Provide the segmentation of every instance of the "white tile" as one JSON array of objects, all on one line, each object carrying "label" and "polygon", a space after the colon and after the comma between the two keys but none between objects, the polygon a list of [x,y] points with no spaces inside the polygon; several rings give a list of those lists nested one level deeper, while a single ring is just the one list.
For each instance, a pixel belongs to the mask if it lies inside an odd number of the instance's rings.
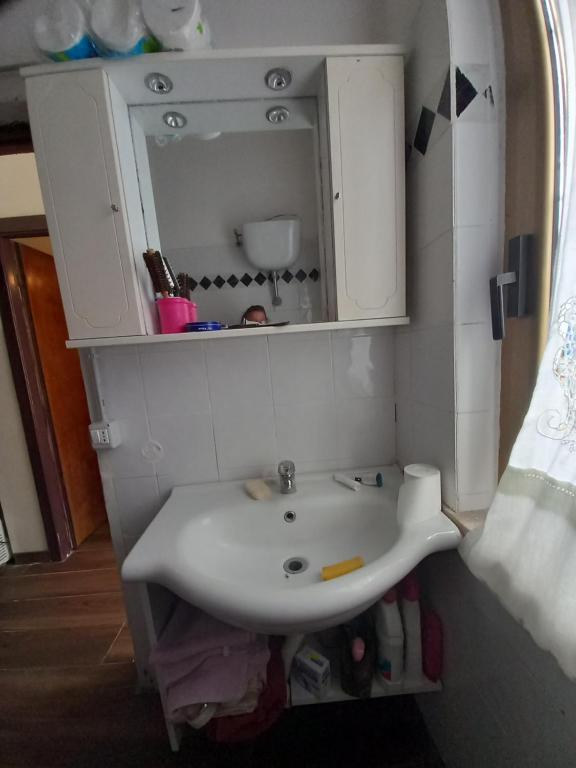
[{"label": "white tile", "polygon": [[162,456],[156,463],[156,474],[167,475],[184,484],[202,482],[216,481],[218,477],[213,421],[210,414],[181,413],[175,410],[167,410],[159,414],[150,415],[150,421],[152,438],[162,446],[163,452]]},{"label": "white tile", "polygon": [[454,413],[440,410],[426,405],[414,404],[412,410],[412,449],[411,462],[419,462],[432,464],[440,469],[442,478],[442,495],[445,502],[452,508],[456,508],[456,496],[455,429],[455,418]]},{"label": "white tile", "polygon": [[392,331],[383,334],[365,335],[360,336],[342,335],[338,332],[332,333],[332,343],[334,366],[334,382],[336,399],[377,397],[392,398],[394,389],[394,337]]},{"label": "white tile", "polygon": [[332,365],[329,333],[305,333],[268,338],[274,404],[280,405],[301,402],[307,402],[330,399],[333,391]]},{"label": "white tile", "polygon": [[491,327],[485,324],[456,325],[455,332],[456,405],[456,411],[461,412],[495,410],[498,406],[500,371],[499,362],[501,345],[492,340]]},{"label": "white tile", "polygon": [[498,427],[497,414],[489,412],[457,413],[457,456],[458,478],[458,494],[463,495],[485,493],[494,493],[497,483]]},{"label": "white tile", "polygon": [[141,449],[149,439],[146,405],[139,361],[137,354],[121,354],[116,350],[111,354],[109,349],[98,353],[98,362],[101,394],[107,419],[119,421],[122,435],[122,445],[107,452],[102,457],[103,470],[116,477],[134,477],[154,474],[154,466],[142,456]]},{"label": "white tile", "polygon": [[255,407],[237,407],[233,405],[226,408],[222,408],[215,413],[214,422],[217,456],[219,469],[246,467],[268,467],[276,463],[276,447],[274,427],[274,411],[272,405],[262,405]]},{"label": "white tile", "polygon": [[488,123],[457,122],[453,127],[454,147],[454,227],[482,225],[497,226],[500,220],[500,215],[503,202],[501,193],[505,168],[500,162],[499,141],[499,125]]},{"label": "white tile", "polygon": [[395,353],[394,376],[394,394],[397,399],[405,399],[410,397],[411,389],[411,344],[412,334],[410,330],[406,332],[399,332],[397,328],[395,335]]},{"label": "white tile", "polygon": [[396,404],[396,413],[397,417],[396,428],[396,459],[401,466],[415,462],[413,455],[412,440],[413,418],[413,405],[408,401],[402,400],[398,400]]},{"label": "white tile", "polygon": [[267,342],[266,337],[256,337],[251,339],[236,339],[212,341],[207,343],[207,363],[211,402],[215,411],[235,406],[239,408],[272,404]]},{"label": "white tile", "polygon": [[160,507],[158,490],[156,478],[141,477],[139,478],[116,478],[114,483],[118,513],[121,521],[122,532],[124,537],[137,537],[141,535],[157,513]]},{"label": "white tile", "polygon": [[178,412],[184,419],[188,414],[207,413],[211,410],[204,354],[202,343],[201,344],[180,345],[180,350],[170,350],[166,352],[154,349],[141,351],[140,355],[146,400],[150,414],[160,417],[168,412]]},{"label": "white tile", "polygon": [[490,38],[497,34],[489,7],[489,0],[446,0],[450,33],[451,57],[456,64],[471,62],[479,64],[486,64],[490,62]]},{"label": "white tile", "polygon": [[395,441],[394,400],[375,398],[353,398],[340,401],[337,406],[338,441],[344,448],[346,458],[356,466],[371,466],[391,463],[396,457]]},{"label": "white tile", "polygon": [[411,349],[412,399],[417,402],[430,405],[446,411],[454,410],[454,348],[453,329],[449,326],[440,326],[435,328],[412,332]]},{"label": "white tile", "polygon": [[452,129],[450,127],[441,137],[435,145],[431,147],[424,157],[417,158],[409,163],[406,182],[407,188],[407,240],[410,248],[421,249],[452,228],[453,224]]},{"label": "white tile", "polygon": [[486,224],[481,226],[461,227],[454,229],[455,290],[455,320],[456,324],[467,323],[491,322],[489,287],[489,279],[501,271],[502,259],[502,246],[500,242],[498,229],[491,225]]},{"label": "white tile", "polygon": [[452,324],[453,320],[453,250],[452,231],[450,230],[439,237],[427,246],[419,250],[413,255],[412,264],[411,318],[412,322],[411,327],[427,327]]},{"label": "white tile", "polygon": [[283,459],[291,459],[296,462],[325,460],[342,458],[346,457],[346,446],[343,441],[339,441],[335,407],[332,402],[320,402],[316,403],[301,403],[288,406],[275,406],[278,458]]}]

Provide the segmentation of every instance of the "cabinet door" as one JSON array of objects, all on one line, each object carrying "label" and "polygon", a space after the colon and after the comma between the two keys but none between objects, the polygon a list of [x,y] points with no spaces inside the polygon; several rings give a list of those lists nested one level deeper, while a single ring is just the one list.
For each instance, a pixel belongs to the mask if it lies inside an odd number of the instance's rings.
[{"label": "cabinet door", "polygon": [[145,330],[117,159],[107,77],[101,70],[93,70],[28,78],[27,91],[34,145],[50,234],[70,338],[75,339],[145,334]]},{"label": "cabinet door", "polygon": [[405,224],[403,64],[402,57],[369,56],[365,57],[336,57],[327,59],[328,118],[329,126],[337,316],[337,320],[347,320],[401,316],[405,314]]}]

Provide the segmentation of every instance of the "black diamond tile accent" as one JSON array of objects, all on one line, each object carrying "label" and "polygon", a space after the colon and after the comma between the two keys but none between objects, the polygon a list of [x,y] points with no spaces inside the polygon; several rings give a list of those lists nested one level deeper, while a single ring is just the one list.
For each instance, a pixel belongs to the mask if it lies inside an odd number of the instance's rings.
[{"label": "black diamond tile accent", "polygon": [[292,280],[294,276],[293,275],[289,270],[287,270],[283,273],[282,278],[285,282],[289,284]]},{"label": "black diamond tile accent", "polygon": [[418,150],[423,156],[426,152],[435,119],[436,114],[427,108],[422,106],[422,108],[414,142],[414,148]]},{"label": "black diamond tile accent", "polygon": [[451,120],[451,98],[450,75],[450,70],[448,70],[444,83],[437,109],[437,112],[448,120]]},{"label": "black diamond tile accent", "polygon": [[247,273],[243,273],[245,274],[240,278],[240,282],[242,282],[245,287],[247,287],[253,282],[253,278]]},{"label": "black diamond tile accent", "polygon": [[225,280],[219,275],[214,279],[213,283],[220,289],[225,285]]},{"label": "black diamond tile accent", "polygon": [[318,281],[319,277],[319,271],[314,268],[309,274],[309,276],[314,282]]},{"label": "black diamond tile accent", "polygon": [[458,68],[456,68],[456,115],[460,116],[478,94],[477,90],[463,72]]},{"label": "black diamond tile accent", "polygon": [[492,86],[490,85],[484,90],[483,94],[484,98],[494,107],[495,101]]},{"label": "black diamond tile accent", "polygon": [[259,286],[261,286],[265,283],[267,279],[265,275],[261,272],[260,272],[254,277],[255,283],[256,281]]},{"label": "black diamond tile accent", "polygon": [[212,282],[208,277],[204,276],[199,282],[200,286],[206,290],[211,286]]},{"label": "black diamond tile accent", "polygon": [[237,285],[239,281],[237,277],[233,274],[227,279],[227,283],[233,288]]},{"label": "black diamond tile accent", "polygon": [[195,289],[198,285],[198,282],[192,278],[190,276],[189,279],[189,288],[191,292],[195,290]]},{"label": "black diamond tile accent", "polygon": [[301,269],[299,269],[295,276],[297,280],[301,283],[305,280],[307,276],[305,271]]},{"label": "black diamond tile accent", "polygon": [[406,164],[409,161],[412,154],[412,149],[413,149],[412,145],[406,142],[405,145],[405,160]]}]

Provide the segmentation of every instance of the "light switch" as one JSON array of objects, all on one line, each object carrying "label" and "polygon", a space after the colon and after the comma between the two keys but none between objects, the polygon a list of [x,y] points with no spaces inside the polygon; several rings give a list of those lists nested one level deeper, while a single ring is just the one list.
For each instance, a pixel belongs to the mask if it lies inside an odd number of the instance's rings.
[{"label": "light switch", "polygon": [[115,421],[107,422],[103,421],[90,424],[89,428],[92,447],[96,450],[102,450],[114,448],[120,445],[122,441],[121,436],[121,432],[119,423]]}]

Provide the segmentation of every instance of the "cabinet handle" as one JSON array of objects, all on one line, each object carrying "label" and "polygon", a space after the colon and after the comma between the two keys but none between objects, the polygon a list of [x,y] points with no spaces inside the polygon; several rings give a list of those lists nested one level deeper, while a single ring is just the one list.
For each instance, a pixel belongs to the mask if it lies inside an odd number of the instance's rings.
[{"label": "cabinet handle", "polygon": [[113,203],[112,205],[111,203],[111,210],[114,212],[119,212],[120,209],[118,205]]}]

